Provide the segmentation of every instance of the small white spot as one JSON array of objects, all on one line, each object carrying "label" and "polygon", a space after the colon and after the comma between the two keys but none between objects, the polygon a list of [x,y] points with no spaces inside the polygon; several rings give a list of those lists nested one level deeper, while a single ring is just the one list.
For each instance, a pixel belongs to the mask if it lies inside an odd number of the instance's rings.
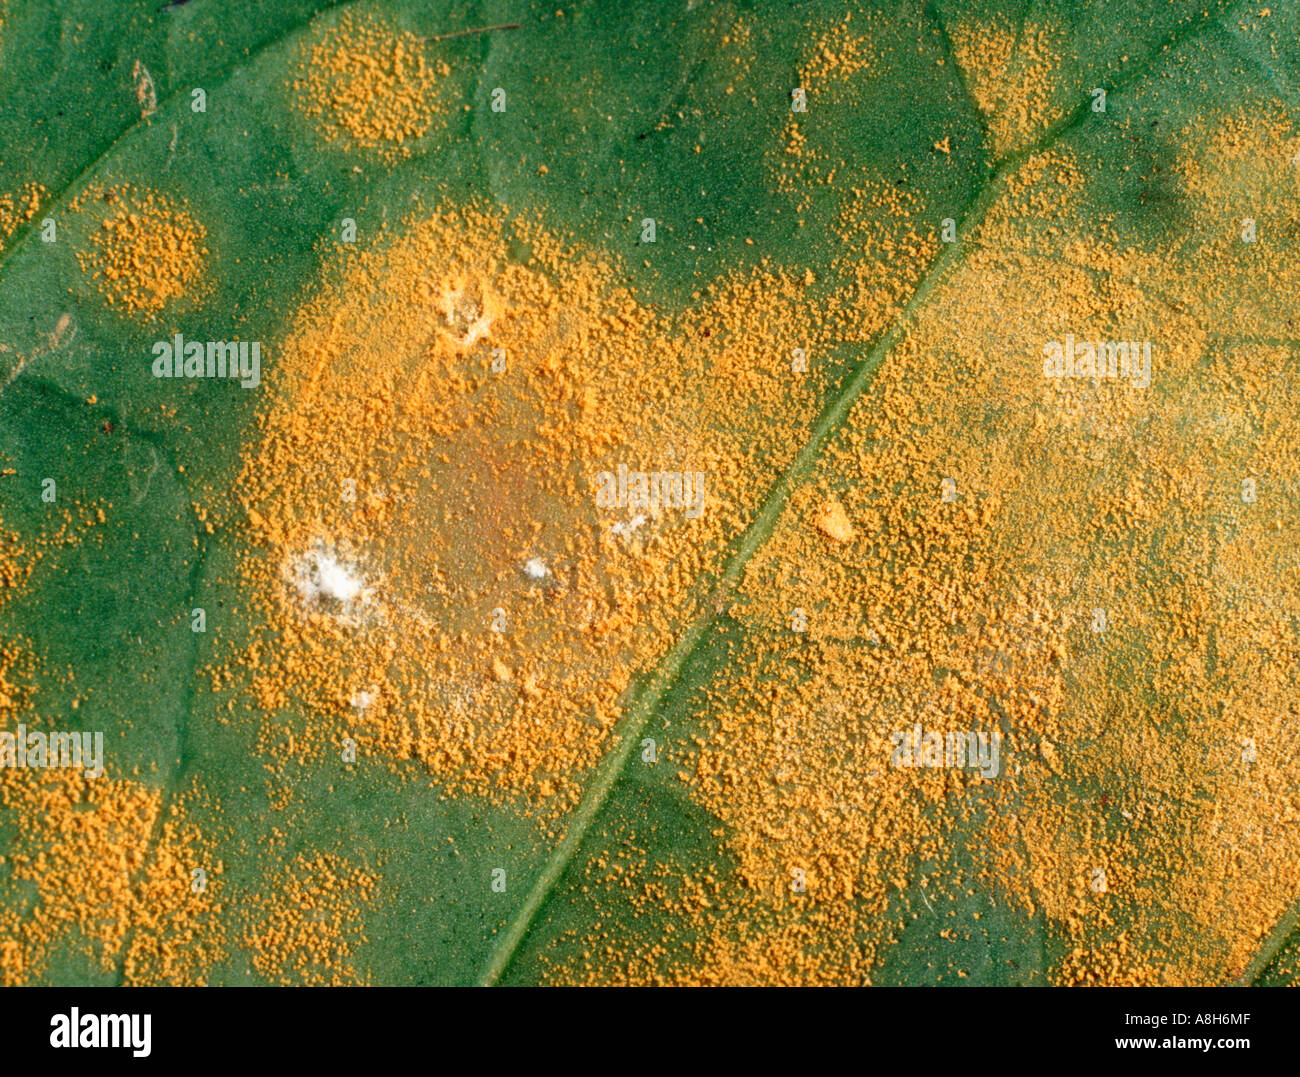
[{"label": "small white spot", "polygon": [[626,535],[630,535],[642,526],[648,518],[642,514],[638,514],[630,520],[625,523],[621,522],[611,526],[610,533],[615,536]]},{"label": "small white spot", "polygon": [[532,579],[538,580],[546,578],[550,573],[548,566],[538,558],[531,558],[524,564],[523,569],[526,575]]},{"label": "small white spot", "polygon": [[313,547],[291,559],[285,568],[285,580],[293,587],[304,606],[310,609],[323,610],[345,623],[352,623],[371,604],[372,592],[358,565],[334,547],[318,541]]}]

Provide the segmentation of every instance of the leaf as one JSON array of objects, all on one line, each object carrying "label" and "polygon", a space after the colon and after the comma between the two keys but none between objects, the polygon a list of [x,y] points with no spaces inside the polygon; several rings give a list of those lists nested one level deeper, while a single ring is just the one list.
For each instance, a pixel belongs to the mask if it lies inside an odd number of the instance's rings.
[{"label": "leaf", "polygon": [[[105,733],[105,776],[9,769],[0,778],[0,965],[6,982],[431,983],[1202,983],[1284,979],[1299,865],[1290,848],[1296,589],[1289,293],[1297,134],[1289,57],[1295,15],[1228,4],[1085,11],[1068,4],[479,6],[252,4],[233,12],[196,1],[163,12],[78,10],[69,36],[44,8],[12,2],[4,15],[0,386],[0,716],[4,726]],[[1152,342],[1151,385],[1044,377],[1043,347],[1071,340]],[[897,739],[919,723],[930,732],[999,734],[998,772],[892,765]],[[175,338],[260,345],[261,368],[232,377],[156,377],[155,359]],[[637,472],[680,484],[654,508],[634,503]]]}]

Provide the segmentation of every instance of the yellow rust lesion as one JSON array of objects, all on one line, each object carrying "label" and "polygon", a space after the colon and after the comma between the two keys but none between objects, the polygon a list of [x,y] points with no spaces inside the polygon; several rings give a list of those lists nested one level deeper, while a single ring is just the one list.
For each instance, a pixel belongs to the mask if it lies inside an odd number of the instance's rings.
[{"label": "yellow rust lesion", "polygon": [[428,59],[424,42],[413,34],[398,29],[384,20],[345,13],[336,23],[321,30],[304,46],[290,86],[301,112],[314,122],[324,139],[392,159],[411,155],[412,149],[444,120],[451,107],[444,88],[452,73],[445,61]]},{"label": "yellow rust lesion", "polygon": [[77,261],[84,274],[93,281],[109,306],[132,318],[151,321],[183,297],[196,298],[201,294],[208,261],[207,229],[183,203],[162,192],[125,184],[109,186],[93,185],[75,198],[70,207],[82,220],[89,237],[77,251]]},{"label": "yellow rust lesion", "polygon": [[[260,741],[279,767],[334,751],[341,735],[352,734],[369,757],[418,761],[445,790],[516,800],[551,818],[575,802],[588,772],[605,750],[633,670],[652,667],[691,614],[690,581],[715,569],[815,411],[818,379],[772,362],[808,315],[802,278],[763,269],[722,282],[676,318],[635,299],[616,266],[532,223],[472,206],[411,217],[399,230],[349,257],[338,284],[304,307],[277,353],[280,393],[268,404],[239,486],[256,550],[244,567],[257,616],[281,642],[252,652],[252,711],[295,710],[292,751],[279,728],[267,727]],[[707,475],[690,509],[599,502],[600,479],[621,467],[636,473]],[[328,567],[328,589],[307,572],[308,609],[291,567],[319,545],[352,551],[346,561]],[[367,617],[343,617],[338,587],[371,590]],[[374,686],[374,702],[358,715],[348,702],[365,686]],[[532,251],[526,267],[508,256],[514,243]]]}]

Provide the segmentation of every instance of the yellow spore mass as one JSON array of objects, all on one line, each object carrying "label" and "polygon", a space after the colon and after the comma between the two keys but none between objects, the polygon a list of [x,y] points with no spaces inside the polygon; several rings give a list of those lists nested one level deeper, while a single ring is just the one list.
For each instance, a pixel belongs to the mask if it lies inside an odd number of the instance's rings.
[{"label": "yellow spore mass", "polygon": [[448,108],[438,97],[440,85],[451,73],[445,62],[428,62],[422,41],[410,33],[393,29],[384,21],[359,18],[348,13],[306,46],[292,88],[302,111],[317,122],[323,137],[368,149],[409,155],[412,143],[425,136]]},{"label": "yellow spore mass", "polygon": [[38,183],[26,183],[18,193],[0,195],[0,251],[19,227],[33,219],[49,193]]},{"label": "yellow spore mass", "polygon": [[0,911],[0,974],[9,986],[40,981],[56,952],[79,951],[103,974],[122,969],[125,983],[199,983],[222,951],[213,892],[198,895],[190,889],[190,871],[201,859],[199,835],[172,812],[154,835],[162,805],[161,792],[124,779],[89,778],[77,770],[7,769],[0,773],[0,806],[15,823],[19,837],[5,853],[10,883],[31,888],[31,902]]},{"label": "yellow spore mass", "polygon": [[244,925],[241,943],[251,954],[254,968],[269,982],[285,986],[347,986],[369,982],[353,965],[355,950],[367,941],[364,930],[364,908],[376,898],[379,877],[336,856],[299,854],[284,870],[269,880],[267,892],[253,896],[242,910]]},{"label": "yellow spore mass", "polygon": [[954,53],[976,105],[986,120],[993,155],[998,158],[1030,141],[1063,112],[1054,97],[1061,60],[1058,30],[1052,26],[1027,21],[1021,28],[1005,17],[983,23],[957,22],[950,31]]},{"label": "yellow spore mass", "polygon": [[127,185],[106,188],[96,187],[80,194],[71,207],[89,219],[89,240],[76,254],[82,270],[94,280],[108,304],[127,314],[147,318],[156,317],[168,304],[191,292],[201,279],[208,254],[205,244],[206,230],[190,212],[168,195]]}]

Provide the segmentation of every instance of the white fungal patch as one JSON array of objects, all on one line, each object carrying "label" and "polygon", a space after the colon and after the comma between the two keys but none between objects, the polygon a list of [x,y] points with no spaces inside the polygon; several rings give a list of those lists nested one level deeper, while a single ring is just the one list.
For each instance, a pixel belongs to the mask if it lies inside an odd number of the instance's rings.
[{"label": "white fungal patch", "polygon": [[373,591],[359,565],[343,551],[323,542],[318,542],[305,552],[291,558],[286,566],[284,575],[303,606],[311,612],[324,612],[347,624],[356,624],[372,605]]},{"label": "white fungal patch", "polygon": [[298,581],[299,591],[304,600],[310,602],[322,597],[346,604],[353,601],[363,592],[364,580],[353,568],[344,564],[331,555],[324,554],[307,560],[306,572],[300,573]]},{"label": "white fungal patch", "polygon": [[548,567],[544,562],[537,558],[530,558],[523,566],[523,571],[530,579],[539,580],[543,579],[550,575],[550,571]]},{"label": "white fungal patch", "polygon": [[373,705],[378,696],[378,689],[373,685],[367,688],[359,690],[354,693],[350,702],[352,708],[363,714]]}]

